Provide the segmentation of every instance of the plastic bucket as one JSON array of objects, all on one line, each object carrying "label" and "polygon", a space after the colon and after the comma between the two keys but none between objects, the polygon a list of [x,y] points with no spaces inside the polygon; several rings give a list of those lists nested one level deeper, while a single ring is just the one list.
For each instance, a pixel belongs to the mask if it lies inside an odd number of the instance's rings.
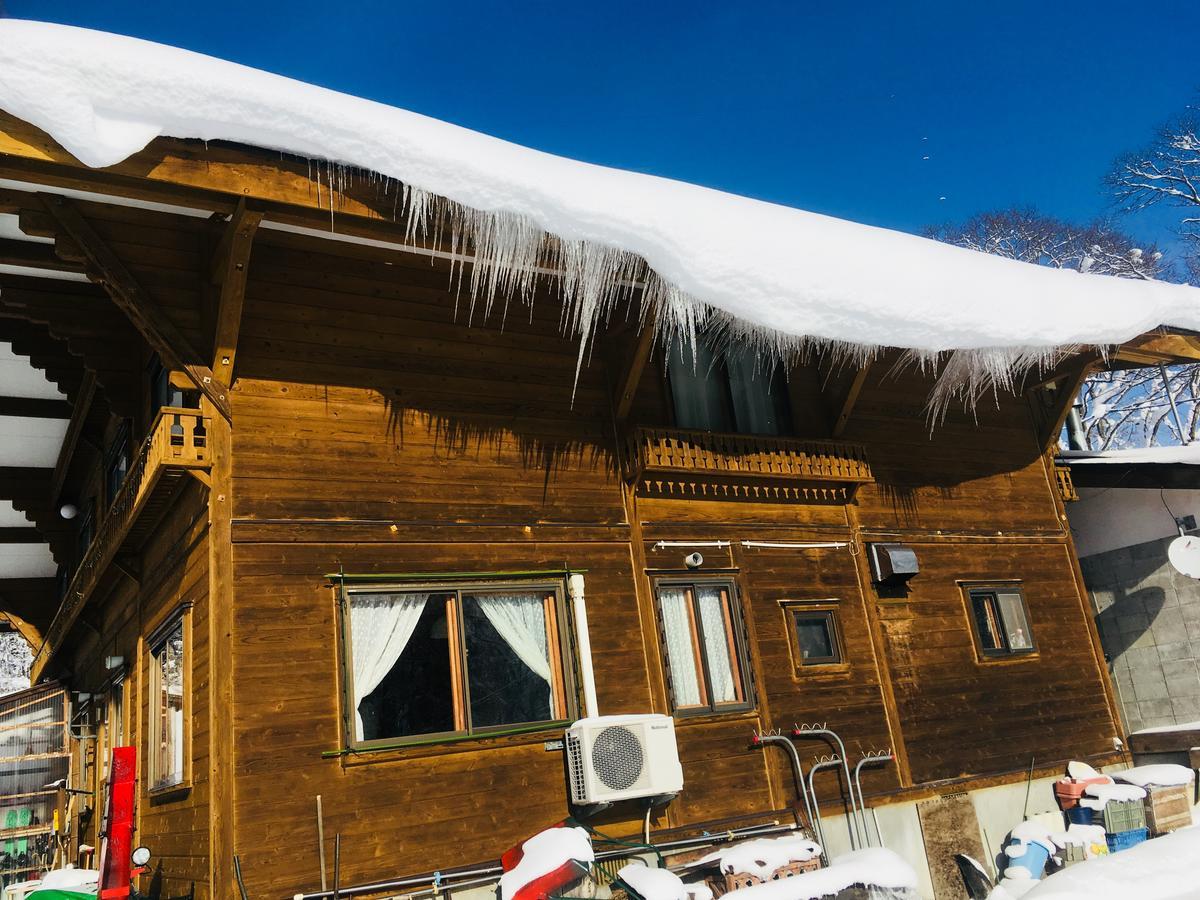
[{"label": "plastic bucket", "polygon": [[[1013,857],[1009,856],[1005,871],[1015,867],[1027,870],[1033,879],[1040,879],[1043,875],[1050,854],[1047,848],[1037,843],[1027,843],[1021,848],[1025,851],[1019,856]],[[1010,848],[1018,845],[1010,844]]]}]

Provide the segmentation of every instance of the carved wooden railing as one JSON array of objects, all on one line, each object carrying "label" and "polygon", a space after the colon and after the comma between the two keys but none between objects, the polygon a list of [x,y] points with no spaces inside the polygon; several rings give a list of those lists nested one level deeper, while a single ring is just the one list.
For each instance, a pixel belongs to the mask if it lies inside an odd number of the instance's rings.
[{"label": "carved wooden railing", "polygon": [[773,492],[788,488],[788,484],[818,486],[824,485],[844,492],[853,486],[874,481],[864,446],[851,443],[642,427],[631,430],[627,440],[627,471],[634,482],[655,476],[666,476],[675,483],[698,482],[757,482],[777,485]]},{"label": "carved wooden railing", "polygon": [[33,663],[33,676],[39,675],[50,655],[62,640],[133,529],[165,475],[177,476],[192,471],[202,478],[211,465],[208,450],[209,419],[198,410],[166,407],[161,409],[96,532],[95,537],[77,567]]},{"label": "carved wooden railing", "polygon": [[1078,501],[1079,497],[1074,485],[1069,465],[1054,463],[1053,465],[1057,487],[1064,502]]}]

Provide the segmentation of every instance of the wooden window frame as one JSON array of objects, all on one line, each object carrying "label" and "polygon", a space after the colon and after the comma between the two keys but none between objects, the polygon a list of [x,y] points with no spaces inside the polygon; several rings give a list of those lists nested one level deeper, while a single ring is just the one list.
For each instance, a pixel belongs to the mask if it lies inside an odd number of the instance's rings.
[{"label": "wooden window frame", "polygon": [[[825,669],[844,668],[848,666],[839,618],[837,605],[831,601],[822,601],[818,603],[799,601],[786,601],[781,603],[784,613],[787,632],[795,669],[799,671],[817,668]],[[822,619],[825,623],[833,653],[831,657],[805,658],[800,643],[797,627],[801,619]]]},{"label": "wooden window frame", "polygon": [[[443,581],[386,583],[346,586],[340,591],[338,615],[342,646],[342,734],[344,748],[351,750],[379,750],[477,740],[514,733],[533,733],[565,727],[578,717],[579,701],[575,666],[574,637],[566,599],[565,581],[561,579],[515,580],[452,580]],[[451,731],[359,741],[355,738],[354,723],[353,648],[349,614],[350,598],[355,594],[422,593],[454,595],[447,599],[447,628],[453,628],[457,639],[450,641],[452,696],[455,707],[455,729]],[[536,722],[474,727],[470,723],[470,698],[469,675],[466,665],[465,633],[460,626],[463,594],[515,592],[538,593],[547,593],[546,617],[551,668],[556,677],[554,686],[557,718]]]},{"label": "wooden window frame", "polygon": [[[965,608],[977,654],[980,660],[987,662],[1030,658],[1038,655],[1037,641],[1034,636],[1028,601],[1022,583],[1018,581],[1005,582],[959,582],[963,595]],[[1024,624],[1030,647],[1013,649],[1008,646],[1008,636],[1003,617],[1003,613],[998,604],[997,596],[1002,593],[1016,594],[1020,597]],[[1002,648],[985,648],[975,607],[976,595],[990,595],[999,628],[995,631],[1005,644]]]},{"label": "wooden window frame", "polygon": [[[746,633],[745,618],[736,581],[729,577],[698,577],[662,576],[652,579],[656,622],[669,702],[672,715],[677,718],[685,718],[743,713],[757,708]],[[738,669],[735,679],[735,689],[741,691],[741,699],[733,702],[717,703],[711,702],[711,680],[707,656],[703,651],[703,628],[699,614],[697,589],[701,586],[715,586],[725,588],[729,614],[725,624],[727,637],[731,639],[733,647],[733,660]],[[699,666],[697,675],[702,705],[681,707],[676,702],[665,625],[659,593],[662,588],[683,588],[691,591],[688,614],[696,660]]]},{"label": "wooden window frame", "polygon": [[[150,796],[155,797],[186,792],[192,787],[192,658],[193,650],[191,604],[185,604],[171,612],[153,632],[146,642],[148,690],[147,695],[147,751],[146,770]],[[183,649],[182,771],[178,781],[164,781],[159,770],[159,748],[157,744],[161,732],[162,722],[159,704],[161,668],[159,654],[177,625],[182,627]]]}]

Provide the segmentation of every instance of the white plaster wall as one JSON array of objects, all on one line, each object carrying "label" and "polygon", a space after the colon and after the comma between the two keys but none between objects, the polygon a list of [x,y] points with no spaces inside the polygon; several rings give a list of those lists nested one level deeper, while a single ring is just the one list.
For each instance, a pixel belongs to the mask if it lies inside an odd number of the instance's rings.
[{"label": "white plaster wall", "polygon": [[[1191,489],[1185,490],[1168,489],[1161,492],[1155,489],[1099,488],[1079,488],[1079,501],[1067,503],[1067,513],[1079,556],[1084,557],[1160,539],[1178,533],[1172,516],[1195,515],[1200,523],[1200,490]],[[1171,513],[1163,506],[1164,499]]]}]

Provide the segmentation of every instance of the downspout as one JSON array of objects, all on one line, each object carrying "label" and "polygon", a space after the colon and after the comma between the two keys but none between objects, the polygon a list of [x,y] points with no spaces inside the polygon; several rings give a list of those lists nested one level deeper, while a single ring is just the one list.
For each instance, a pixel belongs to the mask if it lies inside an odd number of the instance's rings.
[{"label": "downspout", "polygon": [[567,583],[568,593],[572,603],[584,700],[584,712],[586,717],[591,718],[599,715],[585,599],[585,582],[583,574],[573,573],[568,576]]}]

